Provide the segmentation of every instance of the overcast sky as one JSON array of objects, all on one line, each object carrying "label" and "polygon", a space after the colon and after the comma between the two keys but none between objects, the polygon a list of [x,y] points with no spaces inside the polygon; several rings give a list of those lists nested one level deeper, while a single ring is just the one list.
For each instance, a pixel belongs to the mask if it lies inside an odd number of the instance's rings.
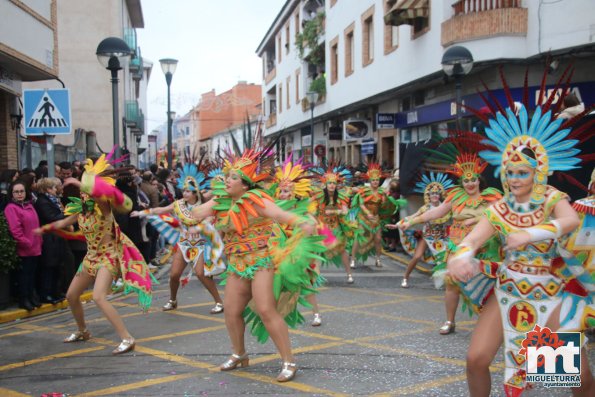
[{"label": "overcast sky", "polygon": [[160,58],[173,58],[179,61],[171,86],[172,110],[179,115],[185,114],[197,103],[202,93],[215,89],[217,94],[228,90],[240,80],[258,84],[262,83],[261,59],[254,53],[268,29],[284,4],[286,0],[142,0],[145,29],[137,29],[138,41],[143,58],[153,61],[153,68],[148,90],[148,126],[149,132],[166,121],[167,101],[167,86],[159,62]]}]

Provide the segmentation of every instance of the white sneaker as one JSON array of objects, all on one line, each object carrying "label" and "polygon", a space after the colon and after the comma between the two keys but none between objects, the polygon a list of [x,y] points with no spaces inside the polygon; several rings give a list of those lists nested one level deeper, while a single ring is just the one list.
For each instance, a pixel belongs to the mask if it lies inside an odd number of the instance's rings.
[{"label": "white sneaker", "polygon": [[347,279],[347,283],[352,284],[354,283],[354,279],[352,275],[350,274],[349,274]]},{"label": "white sneaker", "polygon": [[403,278],[402,282],[401,283],[401,287],[404,288],[409,288],[408,280],[407,278]]},{"label": "white sneaker", "polygon": [[350,266],[350,268],[354,268],[356,267],[355,260],[353,259],[351,259]]},{"label": "white sneaker", "polygon": [[312,326],[319,326],[322,324],[322,320],[320,314],[318,313],[314,313],[313,319],[311,323]]}]

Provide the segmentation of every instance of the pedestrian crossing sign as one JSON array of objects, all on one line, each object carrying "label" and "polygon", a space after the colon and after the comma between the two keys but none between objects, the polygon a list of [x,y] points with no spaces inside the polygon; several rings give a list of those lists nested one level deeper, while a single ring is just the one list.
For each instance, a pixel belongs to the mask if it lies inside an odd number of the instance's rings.
[{"label": "pedestrian crossing sign", "polygon": [[46,134],[57,135],[69,134],[71,131],[71,122],[70,97],[68,89],[37,89],[33,90],[24,90],[24,103],[25,135],[42,135]]}]

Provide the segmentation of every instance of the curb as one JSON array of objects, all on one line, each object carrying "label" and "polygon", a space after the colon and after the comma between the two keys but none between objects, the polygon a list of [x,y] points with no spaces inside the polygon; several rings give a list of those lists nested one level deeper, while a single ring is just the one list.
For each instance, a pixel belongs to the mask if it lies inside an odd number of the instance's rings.
[{"label": "curb", "polygon": [[[63,301],[57,304],[53,305],[48,303],[44,304],[40,307],[32,311],[28,311],[24,309],[17,309],[7,310],[0,313],[0,324],[11,322],[16,320],[29,318],[49,313],[68,308],[69,306],[67,300],[63,300]],[[91,301],[93,292],[89,291],[82,294],[80,298],[81,302]]]}]

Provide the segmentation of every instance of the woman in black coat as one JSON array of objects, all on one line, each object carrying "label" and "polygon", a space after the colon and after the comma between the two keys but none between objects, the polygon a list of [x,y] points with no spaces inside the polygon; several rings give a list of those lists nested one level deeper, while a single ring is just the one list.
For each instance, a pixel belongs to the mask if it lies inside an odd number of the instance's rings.
[{"label": "woman in black coat", "polygon": [[[63,266],[63,261],[67,247],[66,246],[67,242],[63,239],[53,234],[48,233],[43,235],[43,241],[38,282],[38,290],[42,302],[55,304],[63,300],[59,291],[59,282]],[[62,190],[62,184],[59,178],[42,178],[37,184],[38,195],[37,200],[34,205],[42,226],[64,218],[63,209],[59,196]]]}]

